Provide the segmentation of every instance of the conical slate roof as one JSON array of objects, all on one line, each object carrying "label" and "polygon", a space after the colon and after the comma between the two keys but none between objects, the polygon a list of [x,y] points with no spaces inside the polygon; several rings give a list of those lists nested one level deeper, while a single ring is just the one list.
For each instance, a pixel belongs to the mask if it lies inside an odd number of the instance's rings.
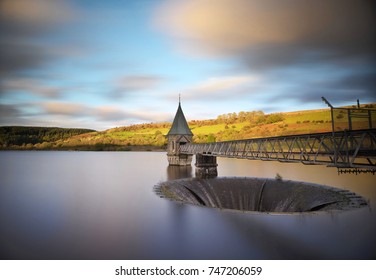
[{"label": "conical slate roof", "polygon": [[181,108],[180,101],[179,104],[178,109],[177,111],[171,128],[167,135],[193,135],[193,134],[189,128],[189,127],[186,120],[182,110]]}]

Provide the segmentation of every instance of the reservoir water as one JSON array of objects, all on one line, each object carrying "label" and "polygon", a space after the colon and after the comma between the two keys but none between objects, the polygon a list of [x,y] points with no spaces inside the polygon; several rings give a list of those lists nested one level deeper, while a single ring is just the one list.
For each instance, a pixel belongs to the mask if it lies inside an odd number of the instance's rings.
[{"label": "reservoir water", "polygon": [[166,154],[162,152],[68,152],[2,151],[0,157],[0,259],[376,259],[376,176],[369,174],[354,175],[350,174],[338,175],[335,168],[297,164],[218,158],[218,172],[220,177],[225,176],[274,178],[278,172],[284,180],[294,180],[326,185],[351,191],[363,197],[369,206],[354,210],[296,214],[275,214],[215,209],[180,203],[161,198],[153,191],[155,185],[164,181],[194,176],[194,167],[168,167]]}]

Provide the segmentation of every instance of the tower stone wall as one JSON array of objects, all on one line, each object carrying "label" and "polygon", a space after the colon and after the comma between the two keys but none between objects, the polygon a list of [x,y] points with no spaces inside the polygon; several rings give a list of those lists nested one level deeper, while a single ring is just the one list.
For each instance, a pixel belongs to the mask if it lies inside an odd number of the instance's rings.
[{"label": "tower stone wall", "polygon": [[168,137],[167,155],[168,159],[169,165],[175,165],[182,166],[191,165],[192,159],[192,155],[182,154],[180,152],[180,146],[192,142],[192,136],[186,136],[172,135]]}]

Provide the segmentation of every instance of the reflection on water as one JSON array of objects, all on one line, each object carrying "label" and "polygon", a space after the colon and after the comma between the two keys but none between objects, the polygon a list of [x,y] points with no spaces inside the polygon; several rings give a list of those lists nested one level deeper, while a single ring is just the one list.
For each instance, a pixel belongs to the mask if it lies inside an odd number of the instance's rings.
[{"label": "reflection on water", "polygon": [[374,210],[376,198],[375,177],[369,174],[337,176],[336,169],[316,166],[230,159],[218,159],[218,171],[220,176],[240,176],[274,178],[277,172],[285,179],[323,184],[349,190],[364,196],[369,202],[370,207],[335,214],[275,215],[235,212],[181,204],[160,198],[153,193],[153,187],[161,181],[192,177],[192,167],[168,167],[165,153],[143,152],[0,152],[0,253],[2,259],[374,259],[376,255],[375,235],[376,231]]},{"label": "reflection on water", "polygon": [[167,178],[168,180],[172,180],[184,178],[191,178],[192,176],[192,166],[167,166]]}]

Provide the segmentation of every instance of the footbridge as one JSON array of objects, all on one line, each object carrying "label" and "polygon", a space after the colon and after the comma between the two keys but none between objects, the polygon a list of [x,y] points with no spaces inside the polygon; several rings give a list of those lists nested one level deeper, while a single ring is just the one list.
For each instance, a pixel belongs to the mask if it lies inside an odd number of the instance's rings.
[{"label": "footbridge", "polygon": [[338,173],[376,173],[376,110],[365,106],[361,107],[357,99],[358,106],[334,107],[322,96],[323,101],[330,107],[331,123],[331,131],[323,133],[315,133],[258,138],[200,144],[192,144],[193,134],[186,121],[179,102],[179,106],[171,128],[168,134],[168,143],[167,154],[170,165],[191,165],[192,154],[196,156],[196,175],[217,176],[217,157],[286,162],[296,162],[313,165],[324,165],[338,168]]},{"label": "footbridge", "polygon": [[223,157],[243,159],[272,161],[287,162],[297,162],[314,165],[315,164],[344,169],[340,172],[376,172],[376,129],[369,129],[365,130],[359,130],[309,134],[283,136],[251,139],[199,144],[188,143],[184,145],[180,146],[180,153],[190,155],[199,155],[200,159],[197,160],[196,167],[205,167],[216,166],[216,159],[207,157]]}]

